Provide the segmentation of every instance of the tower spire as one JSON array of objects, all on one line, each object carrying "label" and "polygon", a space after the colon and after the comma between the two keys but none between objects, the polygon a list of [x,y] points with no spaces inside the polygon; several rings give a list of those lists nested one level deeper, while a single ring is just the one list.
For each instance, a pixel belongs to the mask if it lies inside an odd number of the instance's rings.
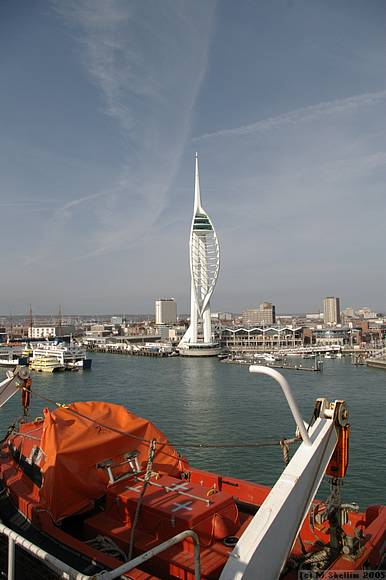
[{"label": "tower spire", "polygon": [[210,300],[218,277],[220,257],[218,239],[211,220],[201,205],[198,154],[195,154],[195,186],[194,207],[189,244],[191,280],[191,311],[190,324],[179,344],[179,351],[182,356],[216,356],[219,351],[218,343],[213,341],[211,322]]},{"label": "tower spire", "polygon": [[201,201],[200,186],[199,169],[198,154],[196,151],[195,158],[195,195],[194,208],[194,212],[198,212],[196,211],[202,210]]}]

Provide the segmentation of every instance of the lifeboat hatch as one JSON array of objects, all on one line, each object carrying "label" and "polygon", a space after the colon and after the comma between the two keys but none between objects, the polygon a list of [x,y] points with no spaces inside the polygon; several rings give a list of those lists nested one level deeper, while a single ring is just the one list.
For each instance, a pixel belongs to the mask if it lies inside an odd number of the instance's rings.
[{"label": "lifeboat hatch", "polygon": [[[224,540],[239,533],[241,524],[238,509],[233,497],[226,493],[220,492],[207,496],[207,489],[198,484],[164,475],[157,479],[152,477],[143,497],[140,515],[135,529],[134,553],[140,553],[148,550],[179,533],[188,529],[194,530],[199,537],[202,553],[202,578],[208,577],[223,566],[233,546],[228,545]],[[127,553],[129,549],[131,530],[137,504],[143,485],[140,477],[131,482],[122,482],[110,488],[107,493],[105,511],[87,518],[84,522],[84,531],[87,539],[93,539],[97,534],[112,537],[119,547]],[[159,571],[161,567],[179,578],[178,568],[193,573],[193,544],[189,538],[182,543],[160,554],[152,561],[148,561],[147,568]]]}]

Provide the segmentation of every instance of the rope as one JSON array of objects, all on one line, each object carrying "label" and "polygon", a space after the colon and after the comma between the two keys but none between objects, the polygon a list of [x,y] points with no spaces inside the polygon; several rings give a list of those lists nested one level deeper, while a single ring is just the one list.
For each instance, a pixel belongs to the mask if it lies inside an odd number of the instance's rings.
[{"label": "rope", "polygon": [[283,453],[283,458],[285,465],[288,465],[289,461],[289,447],[288,442],[284,439],[280,441],[280,445]]},{"label": "rope", "polygon": [[121,550],[115,542],[109,537],[101,535],[98,535],[94,538],[85,542],[85,543],[94,548],[114,557],[120,558],[123,562],[127,562],[127,557],[123,550]]},{"label": "rope", "polygon": [[[222,442],[218,443],[210,443],[162,442],[155,440],[155,444],[164,447],[191,449],[220,449],[255,448],[281,445],[282,440],[289,444],[301,441],[301,436],[295,436],[297,437],[286,439],[268,439],[264,441],[260,441],[249,443],[242,442],[234,443],[226,443]],[[56,402],[44,396],[39,391],[33,390],[37,397],[47,402],[85,419],[101,427],[126,437],[145,443],[151,444],[152,440],[129,433],[100,422],[71,408],[64,404]],[[167,455],[169,453],[162,451]]]},{"label": "rope", "polygon": [[132,557],[135,536],[135,532],[141,509],[143,498],[150,480],[152,473],[152,468],[155,455],[156,447],[156,440],[153,439],[150,444],[149,448],[149,452],[147,464],[146,471],[141,492],[139,496],[136,508],[135,514],[131,531],[129,548],[128,559],[130,561]]}]

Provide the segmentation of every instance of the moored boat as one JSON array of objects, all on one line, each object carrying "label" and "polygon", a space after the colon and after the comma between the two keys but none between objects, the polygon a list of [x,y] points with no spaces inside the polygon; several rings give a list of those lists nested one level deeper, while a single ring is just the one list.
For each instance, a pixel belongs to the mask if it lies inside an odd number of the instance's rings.
[{"label": "moored boat", "polygon": [[51,373],[65,370],[65,366],[61,363],[60,363],[56,357],[48,356],[35,356],[32,360],[30,364],[30,368],[35,371]]},{"label": "moored boat", "polygon": [[[272,490],[262,485],[216,474],[194,468],[153,424],[131,413],[121,406],[102,402],[79,402],[44,411],[43,417],[33,420],[26,419],[10,428],[2,443],[0,459],[0,480],[4,489],[0,499],[0,511],[3,518],[2,505],[12,506],[37,533],[52,540],[51,547],[55,555],[55,546],[66,546],[73,566],[90,574],[95,572],[95,567],[109,569],[121,566],[120,572],[134,579],[237,579],[251,580],[300,577],[300,571],[327,576],[333,572],[373,569],[381,567],[386,527],[386,507],[373,505],[363,513],[358,512],[357,506],[340,502],[340,487],[347,465],[349,427],[347,410],[342,400],[331,403],[324,399],[316,400],[313,425],[304,425],[286,380],[276,371],[266,367],[251,367],[250,371],[262,373],[278,380],[288,401],[301,435],[302,443]],[[24,410],[28,411],[30,388],[29,378],[16,369],[15,373],[0,385],[0,405],[15,391],[22,390]],[[313,499],[325,471],[331,478],[331,495],[325,503]],[[158,551],[165,543],[167,549]]]},{"label": "moored boat", "polygon": [[28,357],[22,355],[21,350],[13,347],[13,346],[7,347],[9,346],[0,346],[0,367],[5,367],[10,369],[15,368],[19,365],[25,366],[28,362]]},{"label": "moored boat", "polygon": [[35,343],[32,347],[31,363],[33,363],[35,359],[41,359],[46,357],[51,358],[55,358],[63,368],[71,370],[91,369],[92,359],[87,357],[86,352],[83,348],[79,346],[72,341],[68,344],[67,344],[57,339],[53,341],[47,341]]}]

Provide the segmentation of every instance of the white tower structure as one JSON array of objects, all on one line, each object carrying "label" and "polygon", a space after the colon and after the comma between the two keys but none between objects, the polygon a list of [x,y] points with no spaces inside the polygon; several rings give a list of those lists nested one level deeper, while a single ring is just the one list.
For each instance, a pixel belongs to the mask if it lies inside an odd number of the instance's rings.
[{"label": "white tower structure", "polygon": [[[189,327],[179,344],[179,353],[184,356],[215,356],[220,352],[219,345],[212,340],[210,301],[218,277],[220,261],[219,245],[216,233],[211,221],[201,204],[201,200],[198,157],[196,152],[195,167],[195,187],[194,206],[189,245],[190,251],[191,293],[191,319]],[[203,338],[199,340],[199,326],[201,322]]]}]

